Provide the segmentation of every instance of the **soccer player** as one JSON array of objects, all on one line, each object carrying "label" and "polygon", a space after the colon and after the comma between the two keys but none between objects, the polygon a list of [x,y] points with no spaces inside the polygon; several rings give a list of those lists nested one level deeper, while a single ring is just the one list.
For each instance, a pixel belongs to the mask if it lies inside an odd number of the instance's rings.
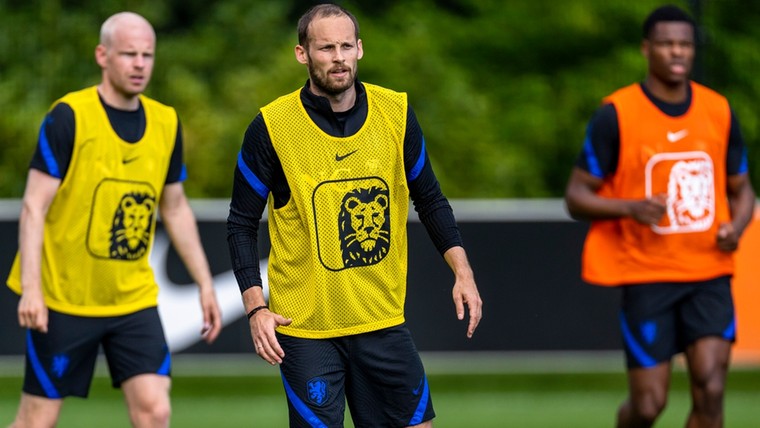
[{"label": "soccer player", "polygon": [[[299,20],[295,58],[307,67],[309,78],[305,86],[263,107],[246,131],[238,159],[228,222],[228,235],[234,270],[248,314],[253,342],[259,356],[273,365],[279,362],[293,426],[342,426],[346,399],[356,426],[431,426],[434,413],[424,368],[405,323],[404,310],[407,269],[406,226],[410,196],[433,242],[454,273],[453,298],[458,318],[464,320],[466,305],[469,315],[466,337],[472,336],[481,318],[482,303],[449,202],[442,193],[428,158],[421,128],[404,94],[357,80],[357,66],[364,53],[356,19],[349,11],[330,3],[310,8]],[[268,267],[270,299],[267,307],[258,267],[257,230],[267,202],[271,248]]]},{"label": "soccer player", "polygon": [[158,289],[147,256],[154,236],[157,209],[176,249],[199,288],[204,323],[201,334],[208,343],[213,342],[221,330],[221,318],[207,261],[202,248],[194,217],[183,190],[184,172],[180,126],[175,110],[142,95],[151,78],[155,51],[155,33],[149,22],[137,14],[126,12],[113,15],[103,23],[94,57],[103,72],[100,84],[68,94],[54,103],[41,126],[37,148],[29,170],[19,223],[19,251],[7,282],[10,288],[21,295],[18,306],[19,324],[27,328],[25,381],[14,427],[48,427],[56,424],[65,396],[87,397],[100,345],[108,362],[113,386],[122,388],[133,427],[168,427],[170,416],[170,356],[157,309]]},{"label": "soccer player", "polygon": [[754,210],[754,192],[748,176],[747,156],[737,120],[725,97],[689,79],[695,52],[696,25],[688,14],[672,5],[655,9],[644,22],[641,50],[649,65],[645,81],[627,86],[607,96],[590,121],[583,149],[570,177],[565,196],[569,212],[574,218],[591,220],[583,255],[583,279],[596,285],[623,286],[620,322],[627,363],[629,395],[618,410],[618,427],[651,427],[666,405],[673,356],[683,352],[688,366],[692,402],[687,427],[722,427],[724,391],[732,343],[735,339],[735,316],[730,283],[734,269],[733,254]]}]

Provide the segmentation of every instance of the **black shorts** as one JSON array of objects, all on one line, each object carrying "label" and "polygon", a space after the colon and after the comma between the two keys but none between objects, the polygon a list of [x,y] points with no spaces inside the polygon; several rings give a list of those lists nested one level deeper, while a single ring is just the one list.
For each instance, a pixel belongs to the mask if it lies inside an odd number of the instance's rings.
[{"label": "black shorts", "polygon": [[28,330],[26,337],[26,365],[23,391],[29,394],[55,399],[71,396],[87,397],[101,344],[107,361],[113,385],[117,389],[122,382],[136,375],[149,373],[170,376],[170,355],[157,309],[153,307],[123,316],[107,317],[87,317],[75,316],[49,311],[48,333],[43,334],[35,330]]},{"label": "black shorts", "polygon": [[404,324],[382,330],[351,336],[327,339],[302,339],[278,334],[277,338],[285,353],[281,368],[283,382],[288,402],[290,422],[290,427],[343,427],[346,400],[356,427],[378,426],[387,427],[402,427],[419,424],[435,417],[424,368],[409,331]]},{"label": "black shorts", "polygon": [[729,275],[702,282],[686,283],[660,283],[623,286],[620,321],[628,368],[651,367],[669,360],[675,355],[684,351],[686,347],[703,337],[716,336],[731,342],[735,341],[736,335],[735,315]]}]

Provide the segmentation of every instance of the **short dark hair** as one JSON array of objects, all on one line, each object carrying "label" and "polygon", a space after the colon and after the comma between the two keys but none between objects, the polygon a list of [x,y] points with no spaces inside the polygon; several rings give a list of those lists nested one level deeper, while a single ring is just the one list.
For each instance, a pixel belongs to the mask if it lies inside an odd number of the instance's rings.
[{"label": "short dark hair", "polygon": [[648,39],[651,35],[651,33],[657,23],[662,22],[685,22],[691,25],[696,38],[696,23],[691,16],[679,7],[672,5],[664,5],[651,12],[644,22],[643,27],[643,38]]},{"label": "short dark hair", "polygon": [[309,40],[308,33],[310,23],[317,18],[322,18],[334,16],[336,17],[343,16],[350,18],[354,26],[356,39],[359,40],[359,26],[356,17],[346,9],[336,4],[318,4],[320,5],[313,6],[302,15],[298,22],[298,44],[304,47],[308,47]]}]

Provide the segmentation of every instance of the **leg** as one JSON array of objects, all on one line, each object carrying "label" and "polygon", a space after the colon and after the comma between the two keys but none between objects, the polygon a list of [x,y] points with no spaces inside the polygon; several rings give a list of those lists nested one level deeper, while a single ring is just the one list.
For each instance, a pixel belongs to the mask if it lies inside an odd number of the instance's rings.
[{"label": "leg", "polygon": [[664,362],[649,368],[632,368],[628,370],[629,395],[619,408],[617,416],[617,427],[624,428],[651,427],[664,409],[667,402],[667,394],[669,385],[671,368],[670,362]]},{"label": "leg", "polygon": [[687,427],[692,428],[723,427],[723,400],[730,355],[731,345],[729,341],[718,337],[710,336],[698,340],[687,348],[686,353],[691,386],[692,404],[692,409],[687,421]]},{"label": "leg", "polygon": [[171,383],[171,358],[156,307],[125,315],[107,318],[107,333],[102,341],[103,348],[111,374],[113,387],[122,389],[132,425],[136,427],[165,427],[169,425],[171,410],[169,394]]},{"label": "leg", "polygon": [[155,374],[141,374],[133,377],[123,382],[122,386],[131,422],[134,427],[169,427],[171,410],[169,394],[171,381],[169,377]]},{"label": "leg", "polygon": [[404,324],[397,326],[354,336],[350,339],[349,376],[346,385],[346,395],[354,425],[358,427],[368,426],[431,427],[435,415],[429,386],[422,362],[417,351],[410,333]]},{"label": "leg", "polygon": [[22,393],[17,415],[14,422],[8,428],[51,428],[55,426],[63,403],[63,399],[53,399]]},{"label": "leg", "polygon": [[345,367],[345,347],[344,338],[319,339],[298,338],[277,333],[277,338],[286,355],[280,367],[289,413],[289,424],[290,428],[321,426],[336,427],[344,425],[346,372]]}]

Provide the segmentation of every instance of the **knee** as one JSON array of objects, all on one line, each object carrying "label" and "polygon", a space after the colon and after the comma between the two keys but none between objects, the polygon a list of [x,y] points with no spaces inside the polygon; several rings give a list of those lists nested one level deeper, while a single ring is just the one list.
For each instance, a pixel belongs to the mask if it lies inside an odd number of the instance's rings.
[{"label": "knee", "polygon": [[707,410],[715,410],[720,409],[722,405],[725,387],[725,382],[723,377],[715,376],[702,378],[694,379],[693,378],[692,383],[694,402],[695,407]]},{"label": "knee", "polygon": [[131,417],[134,427],[168,427],[171,419],[171,407],[168,400],[156,400],[156,401],[146,405],[137,406],[136,408],[130,409]]},{"label": "knee", "polygon": [[633,397],[630,404],[632,413],[635,413],[635,419],[652,424],[664,410],[667,404],[667,392],[653,391],[648,393],[639,395],[638,397]]}]

